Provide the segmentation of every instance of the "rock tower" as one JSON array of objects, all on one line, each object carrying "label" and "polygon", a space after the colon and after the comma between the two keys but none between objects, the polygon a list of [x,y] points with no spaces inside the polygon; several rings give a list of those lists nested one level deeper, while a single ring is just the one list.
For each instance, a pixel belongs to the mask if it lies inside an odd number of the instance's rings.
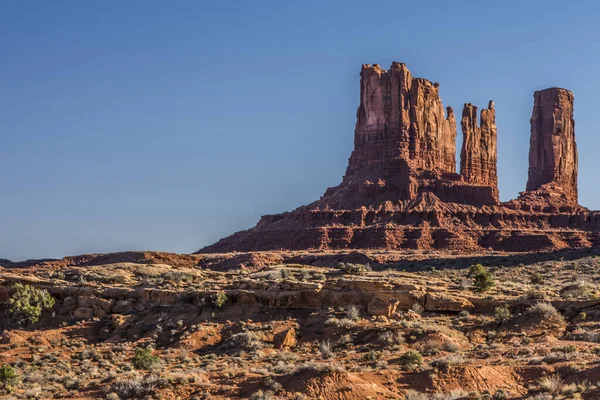
[{"label": "rock tower", "polygon": [[529,156],[529,165],[527,191],[545,190],[553,193],[571,204],[577,204],[578,198],[577,182],[578,158],[575,137],[575,123],[573,117],[574,96],[572,92],[559,88],[552,88],[534,92],[534,106],[531,121],[531,130]]}]

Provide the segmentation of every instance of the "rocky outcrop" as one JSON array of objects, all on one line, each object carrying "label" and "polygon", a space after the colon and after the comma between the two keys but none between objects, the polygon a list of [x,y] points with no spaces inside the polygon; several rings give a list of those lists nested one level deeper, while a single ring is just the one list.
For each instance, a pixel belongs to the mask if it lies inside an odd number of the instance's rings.
[{"label": "rocky outcrop", "polygon": [[578,197],[577,184],[577,177],[578,159],[575,138],[573,112],[574,96],[572,92],[559,88],[551,88],[534,93],[534,106],[531,121],[531,129],[527,191],[536,191],[540,190],[552,193],[564,203],[577,204]]},{"label": "rocky outcrop", "polygon": [[590,247],[600,243],[600,215],[577,205],[577,154],[574,135],[573,96],[569,91],[554,88],[536,92],[532,118],[529,178],[527,188],[516,200],[499,203],[497,168],[497,133],[494,103],[482,110],[478,121],[477,108],[469,103],[464,106],[461,120],[463,143],[461,151],[460,174],[456,173],[456,121],[451,107],[445,112],[439,93],[439,85],[422,78],[414,78],[403,63],[393,63],[387,72],[378,65],[363,65],[360,76],[360,98],[354,136],[354,148],[341,184],[328,189],[319,200],[290,212],[263,216],[255,228],[237,233],[199,251],[203,253],[236,251],[375,248],[390,249],[419,249],[532,251]]},{"label": "rocky outcrop", "polygon": [[490,101],[487,109],[481,110],[480,123],[477,122],[477,107],[469,103],[464,105],[461,123],[463,135],[463,143],[461,153],[461,163],[460,174],[464,181],[476,185],[486,186],[490,188],[493,198],[499,202],[497,170],[497,131],[495,121],[495,115],[494,102]]},{"label": "rocky outcrop", "polygon": [[351,175],[363,170],[384,172],[392,160],[404,160],[409,168],[452,173],[456,171],[455,149],[456,127],[452,110],[449,108],[447,118],[439,94],[439,85],[424,79],[412,77],[405,64],[394,62],[387,72],[378,65],[362,65],[360,88],[360,103],[358,108],[354,143],[355,147],[350,159],[346,175]]},{"label": "rocky outcrop", "polygon": [[488,187],[463,181],[456,171],[456,121],[452,107],[444,108],[439,93],[439,84],[420,78],[414,78],[404,64],[394,62],[387,72],[378,65],[363,65],[360,76],[360,98],[354,136],[354,146],[344,178],[339,186],[328,189],[323,197],[312,206],[325,209],[353,209],[371,205],[415,199],[422,193],[432,193],[444,201],[475,205],[494,204],[498,202]]}]

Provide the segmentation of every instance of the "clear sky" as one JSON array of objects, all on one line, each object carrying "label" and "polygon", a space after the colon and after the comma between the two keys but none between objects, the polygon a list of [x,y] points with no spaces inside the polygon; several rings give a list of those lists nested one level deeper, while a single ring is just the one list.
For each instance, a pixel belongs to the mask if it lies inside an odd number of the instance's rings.
[{"label": "clear sky", "polygon": [[361,63],[379,63],[386,69],[392,61],[405,62],[414,75],[439,82],[442,101],[459,112],[466,101],[484,108],[490,98],[496,101],[500,199],[512,199],[526,187],[529,128],[534,91],[556,85],[574,91],[578,150],[580,203],[600,210],[598,111],[600,107],[600,2],[594,0],[570,2],[545,0],[413,1],[201,1],[48,1],[0,0],[0,258],[22,259],[135,249],[192,252],[232,232],[253,226],[261,215],[289,210],[317,199],[327,187],[339,184],[352,148]]}]

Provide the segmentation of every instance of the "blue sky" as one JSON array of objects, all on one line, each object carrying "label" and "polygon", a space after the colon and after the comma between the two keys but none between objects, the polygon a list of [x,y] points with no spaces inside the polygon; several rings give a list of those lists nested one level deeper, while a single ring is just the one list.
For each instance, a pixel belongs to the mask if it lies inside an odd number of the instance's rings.
[{"label": "blue sky", "polygon": [[233,232],[253,226],[262,214],[286,211],[317,199],[327,187],[339,184],[352,148],[360,66],[364,63],[378,63],[387,68],[392,61],[406,62],[413,75],[440,82],[442,101],[459,112],[466,101],[484,108],[490,98],[496,101],[500,199],[512,199],[525,188],[530,119],[534,91],[552,86],[566,87],[575,93],[575,121],[580,163],[579,178],[580,203],[600,210],[597,154],[600,144],[596,118],[600,107],[598,69],[600,62],[600,1],[579,1],[569,5],[561,1],[365,1],[151,1],[104,2],[4,0],[0,2],[0,156],[0,258],[21,259],[137,249],[191,252]]}]

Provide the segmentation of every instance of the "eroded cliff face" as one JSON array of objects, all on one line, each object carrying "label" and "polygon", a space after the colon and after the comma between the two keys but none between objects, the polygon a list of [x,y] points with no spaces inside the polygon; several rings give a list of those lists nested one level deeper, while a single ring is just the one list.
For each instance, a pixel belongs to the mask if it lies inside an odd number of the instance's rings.
[{"label": "eroded cliff face", "polygon": [[478,205],[498,204],[497,187],[491,188],[488,183],[477,181],[473,183],[463,180],[456,172],[456,119],[451,107],[444,108],[440,97],[438,84],[422,78],[413,78],[406,65],[394,62],[387,72],[378,65],[363,65],[360,75],[360,99],[354,137],[354,146],[343,181],[339,186],[328,189],[316,206],[327,209],[351,209],[363,206],[416,199],[422,193],[432,193],[444,201]]},{"label": "eroded cliff face", "polygon": [[394,62],[387,72],[378,65],[363,65],[361,73],[360,92],[360,103],[358,108],[354,142],[355,147],[350,159],[346,174],[351,175],[363,169],[375,169],[384,168],[395,159],[406,160],[407,167],[413,169],[421,169],[437,173],[456,173],[456,123],[451,107],[446,115],[438,91],[439,86],[425,79],[413,78],[404,64]]},{"label": "eroded cliff face", "polygon": [[476,106],[465,104],[461,119],[463,135],[460,174],[456,174],[456,120],[451,107],[445,111],[439,93],[439,85],[422,78],[414,78],[404,64],[394,62],[388,72],[377,65],[363,65],[360,77],[360,99],[354,136],[354,146],[345,175],[340,185],[328,189],[320,200],[287,213],[263,216],[255,228],[237,233],[201,250],[206,253],[232,251],[368,248],[393,249],[444,249],[469,251],[487,249],[514,251],[552,250],[600,245],[600,212],[592,212],[577,205],[577,155],[574,133],[572,93],[563,89],[549,89],[536,93],[532,121],[529,179],[526,190],[517,199],[501,204],[498,199],[497,156],[497,136],[494,102],[478,115]]},{"label": "eroded cliff face", "polygon": [[490,187],[495,200],[499,201],[497,170],[497,131],[495,121],[495,115],[494,102],[490,101],[487,109],[481,110],[480,123],[477,122],[477,107],[469,103],[464,105],[461,123],[463,135],[463,141],[461,153],[461,163],[460,174],[464,181],[470,183]]},{"label": "eroded cliff face", "polygon": [[534,191],[543,190],[552,192],[564,202],[576,205],[578,200],[577,181],[578,159],[575,138],[573,112],[574,96],[572,92],[559,88],[551,88],[534,93],[534,106],[531,121],[531,129],[527,191]]}]

